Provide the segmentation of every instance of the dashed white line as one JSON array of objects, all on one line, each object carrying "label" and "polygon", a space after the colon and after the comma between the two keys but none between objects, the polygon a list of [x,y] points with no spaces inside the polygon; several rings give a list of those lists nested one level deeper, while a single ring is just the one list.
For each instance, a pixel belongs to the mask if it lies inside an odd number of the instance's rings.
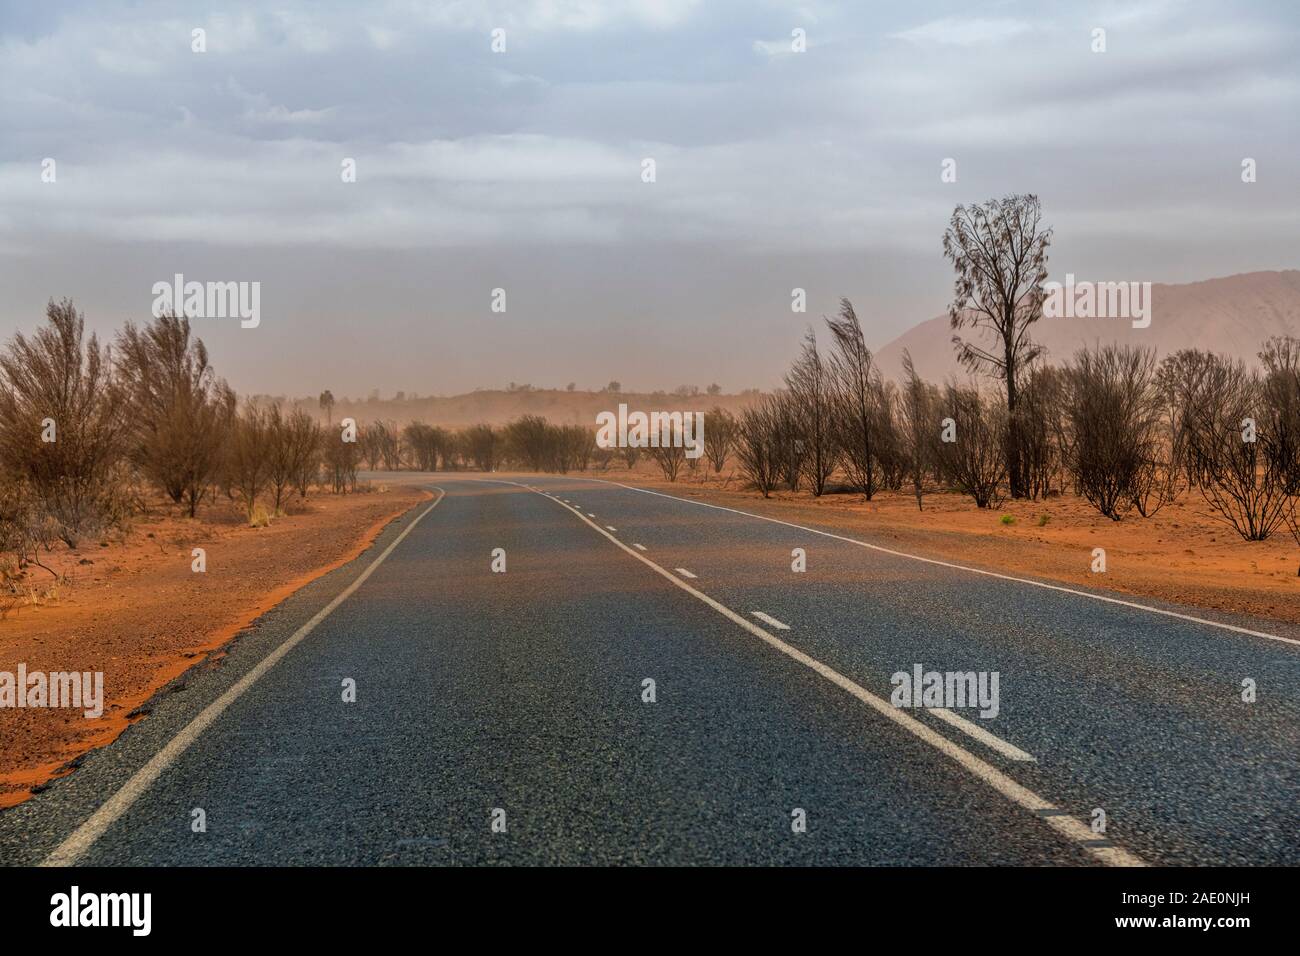
[{"label": "dashed white line", "polygon": [[1012,760],[1024,762],[1036,762],[1036,758],[1024,751],[1005,741],[976,724],[945,708],[927,708],[928,712]]},{"label": "dashed white line", "polygon": [[617,528],[614,527],[609,525],[605,525],[606,529],[612,532],[617,532]]},{"label": "dashed white line", "polygon": [[587,517],[591,518],[595,518],[595,514],[588,512]]},{"label": "dashed white line", "polygon": [[[639,554],[592,522],[585,521],[592,529],[678,587],[715,610],[783,654],[800,663],[847,692],[881,716],[937,750],[1010,801],[1033,815],[1043,823],[1104,864],[1117,866],[1146,866],[1142,858],[1114,844],[1100,844],[1090,827],[1019,783],[1003,772],[835,670],[789,644],[677,577],[650,559]],[[520,484],[503,479],[472,479],[510,484]]]},{"label": "dashed white line", "polygon": [[789,625],[785,624],[765,613],[761,611],[751,611],[752,615],[759,620],[779,630],[790,630]]},{"label": "dashed white line", "polygon": [[633,547],[643,552],[647,550],[643,544],[637,543],[633,543]]},{"label": "dashed white line", "polygon": [[581,480],[612,485],[632,491],[735,514],[789,527],[856,545],[871,550],[928,564],[1018,583],[1098,601],[1246,635],[1299,646],[1300,639],[1291,638],[1104,595],[927,557],[881,546],[876,544],[779,519],[724,506],[680,497],[603,479],[586,478]]},{"label": "dashed white line", "polygon": [[694,574],[688,570],[683,568],[676,568],[675,571],[679,574],[686,578],[691,579],[696,579],[697,575]]}]

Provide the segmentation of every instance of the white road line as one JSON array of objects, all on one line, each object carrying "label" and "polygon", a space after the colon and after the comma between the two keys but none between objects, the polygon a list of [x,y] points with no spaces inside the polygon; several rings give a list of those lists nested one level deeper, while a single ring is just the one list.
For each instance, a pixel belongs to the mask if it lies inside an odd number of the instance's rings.
[{"label": "white road line", "polygon": [[[678,587],[715,610],[783,654],[802,664],[850,694],[876,712],[942,753],[980,780],[1103,863],[1116,866],[1146,866],[1145,860],[1116,845],[1098,845],[1090,827],[1022,785],[1003,772],[833,669],[783,641],[739,614],[675,576],[666,569],[630,548],[595,524],[578,515],[592,529]],[[471,479],[515,484],[504,479]]]},{"label": "white road line", "polygon": [[1012,760],[1026,762],[1036,762],[1036,758],[1024,751],[1005,741],[976,724],[945,708],[926,708],[928,712]]},{"label": "white road line", "polygon": [[779,630],[790,630],[789,626],[783,623],[761,611],[750,611],[754,617]]},{"label": "white road line", "polygon": [[686,578],[691,579],[696,579],[697,575],[694,574],[686,569],[682,568],[676,568],[675,571],[679,574]]},{"label": "white road line", "polygon": [[309,634],[364,583],[426,515],[445,499],[445,490],[435,487],[440,496],[411,521],[387,547],[353,582],[186,725],[118,790],[46,857],[41,866],[67,866],[75,864],[97,839],[135,803],[170,765],[175,762],[222,713]]},{"label": "white road line", "polygon": [[617,532],[617,528],[616,528],[612,526],[606,525],[606,529],[611,532]]},{"label": "white road line", "polygon": [[1300,646],[1300,639],[1290,638],[1104,595],[926,557],[889,548],[852,538],[774,518],[724,506],[679,497],[603,479],[586,478],[582,480],[604,483],[637,492],[762,520],[849,543],[883,553],[948,568],[1014,582],[1143,611],[1259,638]]},{"label": "white road line", "polygon": [[633,547],[643,552],[647,550],[643,544],[637,543],[633,543]]},{"label": "white road line", "polygon": [[588,512],[587,517],[591,518],[595,518],[595,514]]}]

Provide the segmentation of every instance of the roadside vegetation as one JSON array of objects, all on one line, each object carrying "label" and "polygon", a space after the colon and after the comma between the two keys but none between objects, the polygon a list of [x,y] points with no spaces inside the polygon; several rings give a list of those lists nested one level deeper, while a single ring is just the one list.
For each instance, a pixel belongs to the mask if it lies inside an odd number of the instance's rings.
[{"label": "roadside vegetation", "polygon": [[[328,389],[309,402],[252,396],[240,399],[216,373],[187,319],[168,315],[122,328],[110,343],[100,343],[70,300],[49,301],[44,324],[31,334],[17,333],[0,352],[0,595],[31,587],[51,549],[99,539],[160,504],[192,518],[210,506],[237,507],[251,525],[265,525],[314,493],[345,494],[368,490],[359,471],[522,470],[563,474],[653,463],[667,481],[727,473],[766,498],[776,492],[853,495],[869,502],[883,492],[907,494],[922,511],[928,494],[957,492],[979,509],[995,509],[1008,498],[1038,501],[1072,493],[1111,521],[1149,518],[1182,495],[1196,495],[1207,511],[1246,540],[1261,541],[1286,530],[1300,540],[1300,338],[1280,337],[1262,343],[1257,367],[1190,347],[1158,359],[1153,351],[1101,344],[1054,360],[1032,338],[1042,314],[1049,239],[1035,196],[1013,196],[955,210],[942,247],[956,274],[949,316],[957,357],[970,374],[965,381],[929,382],[920,378],[905,353],[901,381],[886,380],[877,366],[852,303],[846,298],[821,332],[809,327],[780,389],[767,394],[747,393],[738,411],[716,405],[706,412],[702,456],[689,458],[682,448],[600,448],[594,424],[558,424],[529,413],[504,424],[449,428],[417,421],[359,420],[335,414],[336,398]],[[700,389],[681,385],[673,397],[699,399]],[[618,402],[621,386],[612,381],[603,391]]]}]

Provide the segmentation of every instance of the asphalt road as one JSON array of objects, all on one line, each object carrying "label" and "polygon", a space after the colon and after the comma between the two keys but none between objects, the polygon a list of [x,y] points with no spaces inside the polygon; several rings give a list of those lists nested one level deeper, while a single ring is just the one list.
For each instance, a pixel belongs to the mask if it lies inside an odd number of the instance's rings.
[{"label": "asphalt road", "polygon": [[[302,590],[245,631],[219,666],[199,669],[116,742],[24,804],[0,814],[0,862],[102,865],[341,864],[1300,864],[1300,645],[1056,589],[892,554],[804,529],[611,484],[557,476],[502,480],[440,474],[427,479],[446,495],[394,522],[364,556]],[[922,669],[999,673],[998,716],[983,720],[973,708],[901,710],[890,705],[892,673]],[[1279,634],[1269,623],[1222,619],[1241,628]],[[807,572],[791,570],[793,548],[806,550]],[[1257,701],[1242,702],[1242,679],[1256,681]],[[495,548],[505,549],[506,572],[491,570]],[[1140,602],[1197,618],[1205,612]],[[346,680],[355,681],[356,701],[343,701]]]}]

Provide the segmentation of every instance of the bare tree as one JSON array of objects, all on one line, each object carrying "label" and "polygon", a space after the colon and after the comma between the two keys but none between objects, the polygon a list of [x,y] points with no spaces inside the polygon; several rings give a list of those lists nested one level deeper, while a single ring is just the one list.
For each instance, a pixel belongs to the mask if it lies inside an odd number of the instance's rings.
[{"label": "bare tree", "polygon": [[1041,317],[1044,296],[1042,285],[1047,277],[1047,251],[1053,230],[1042,226],[1040,202],[1033,194],[1013,196],[955,208],[943,241],[944,256],[951,261],[956,272],[953,300],[948,310],[952,329],[972,328],[993,333],[994,342],[988,349],[953,335],[959,359],[968,370],[989,375],[1003,382],[1009,421],[1006,455],[1011,496],[1021,498],[1028,494],[1023,445],[1016,416],[1022,372],[1043,350],[1029,339],[1030,326]]},{"label": "bare tree", "polygon": [[289,417],[287,423],[287,435],[291,450],[291,470],[293,486],[301,498],[306,499],[311,482],[318,478],[324,434],[318,422],[305,410],[298,408]]},{"label": "bare tree", "polygon": [[1268,340],[1259,355],[1265,370],[1263,389],[1262,439],[1269,467],[1277,476],[1287,500],[1283,517],[1296,542],[1300,545],[1300,337],[1275,337]]},{"label": "bare tree", "polygon": [[873,364],[873,357],[866,345],[860,324],[850,300],[842,298],[839,315],[826,321],[836,346],[830,362],[834,394],[834,429],[849,483],[870,502],[878,488],[877,446],[880,417],[878,403],[884,398],[880,374]]},{"label": "bare tree", "polygon": [[900,405],[902,424],[901,429],[908,463],[907,470],[919,510],[923,510],[923,478],[935,465],[938,453],[936,447],[940,425],[936,411],[938,404],[937,390],[922,380],[916,372],[909,351],[905,349],[903,355],[904,381]]},{"label": "bare tree", "polygon": [[297,417],[301,410],[285,417],[279,402],[275,402],[265,411],[265,420],[267,452],[266,461],[266,481],[271,493],[274,517],[283,515],[283,504],[288,493],[293,487],[301,471],[300,457],[303,451],[301,442],[305,436],[302,423]]},{"label": "bare tree", "polygon": [[345,441],[343,433],[335,429],[325,435],[323,442],[323,456],[325,465],[329,475],[333,493],[338,494],[356,490],[358,469],[361,459],[358,443],[354,441]]},{"label": "bare tree", "polygon": [[791,411],[795,420],[794,434],[801,445],[803,470],[814,496],[818,497],[824,493],[827,481],[836,466],[839,455],[834,424],[835,405],[831,372],[819,353],[814,332],[810,328],[805,337],[800,355],[785,378]]},{"label": "bare tree", "polygon": [[734,416],[718,405],[705,414],[704,443],[704,454],[716,473],[721,473],[736,436],[737,422]]},{"label": "bare tree", "polygon": [[383,455],[384,427],[381,422],[373,422],[359,428],[358,438],[359,452],[371,471],[377,470]]}]

